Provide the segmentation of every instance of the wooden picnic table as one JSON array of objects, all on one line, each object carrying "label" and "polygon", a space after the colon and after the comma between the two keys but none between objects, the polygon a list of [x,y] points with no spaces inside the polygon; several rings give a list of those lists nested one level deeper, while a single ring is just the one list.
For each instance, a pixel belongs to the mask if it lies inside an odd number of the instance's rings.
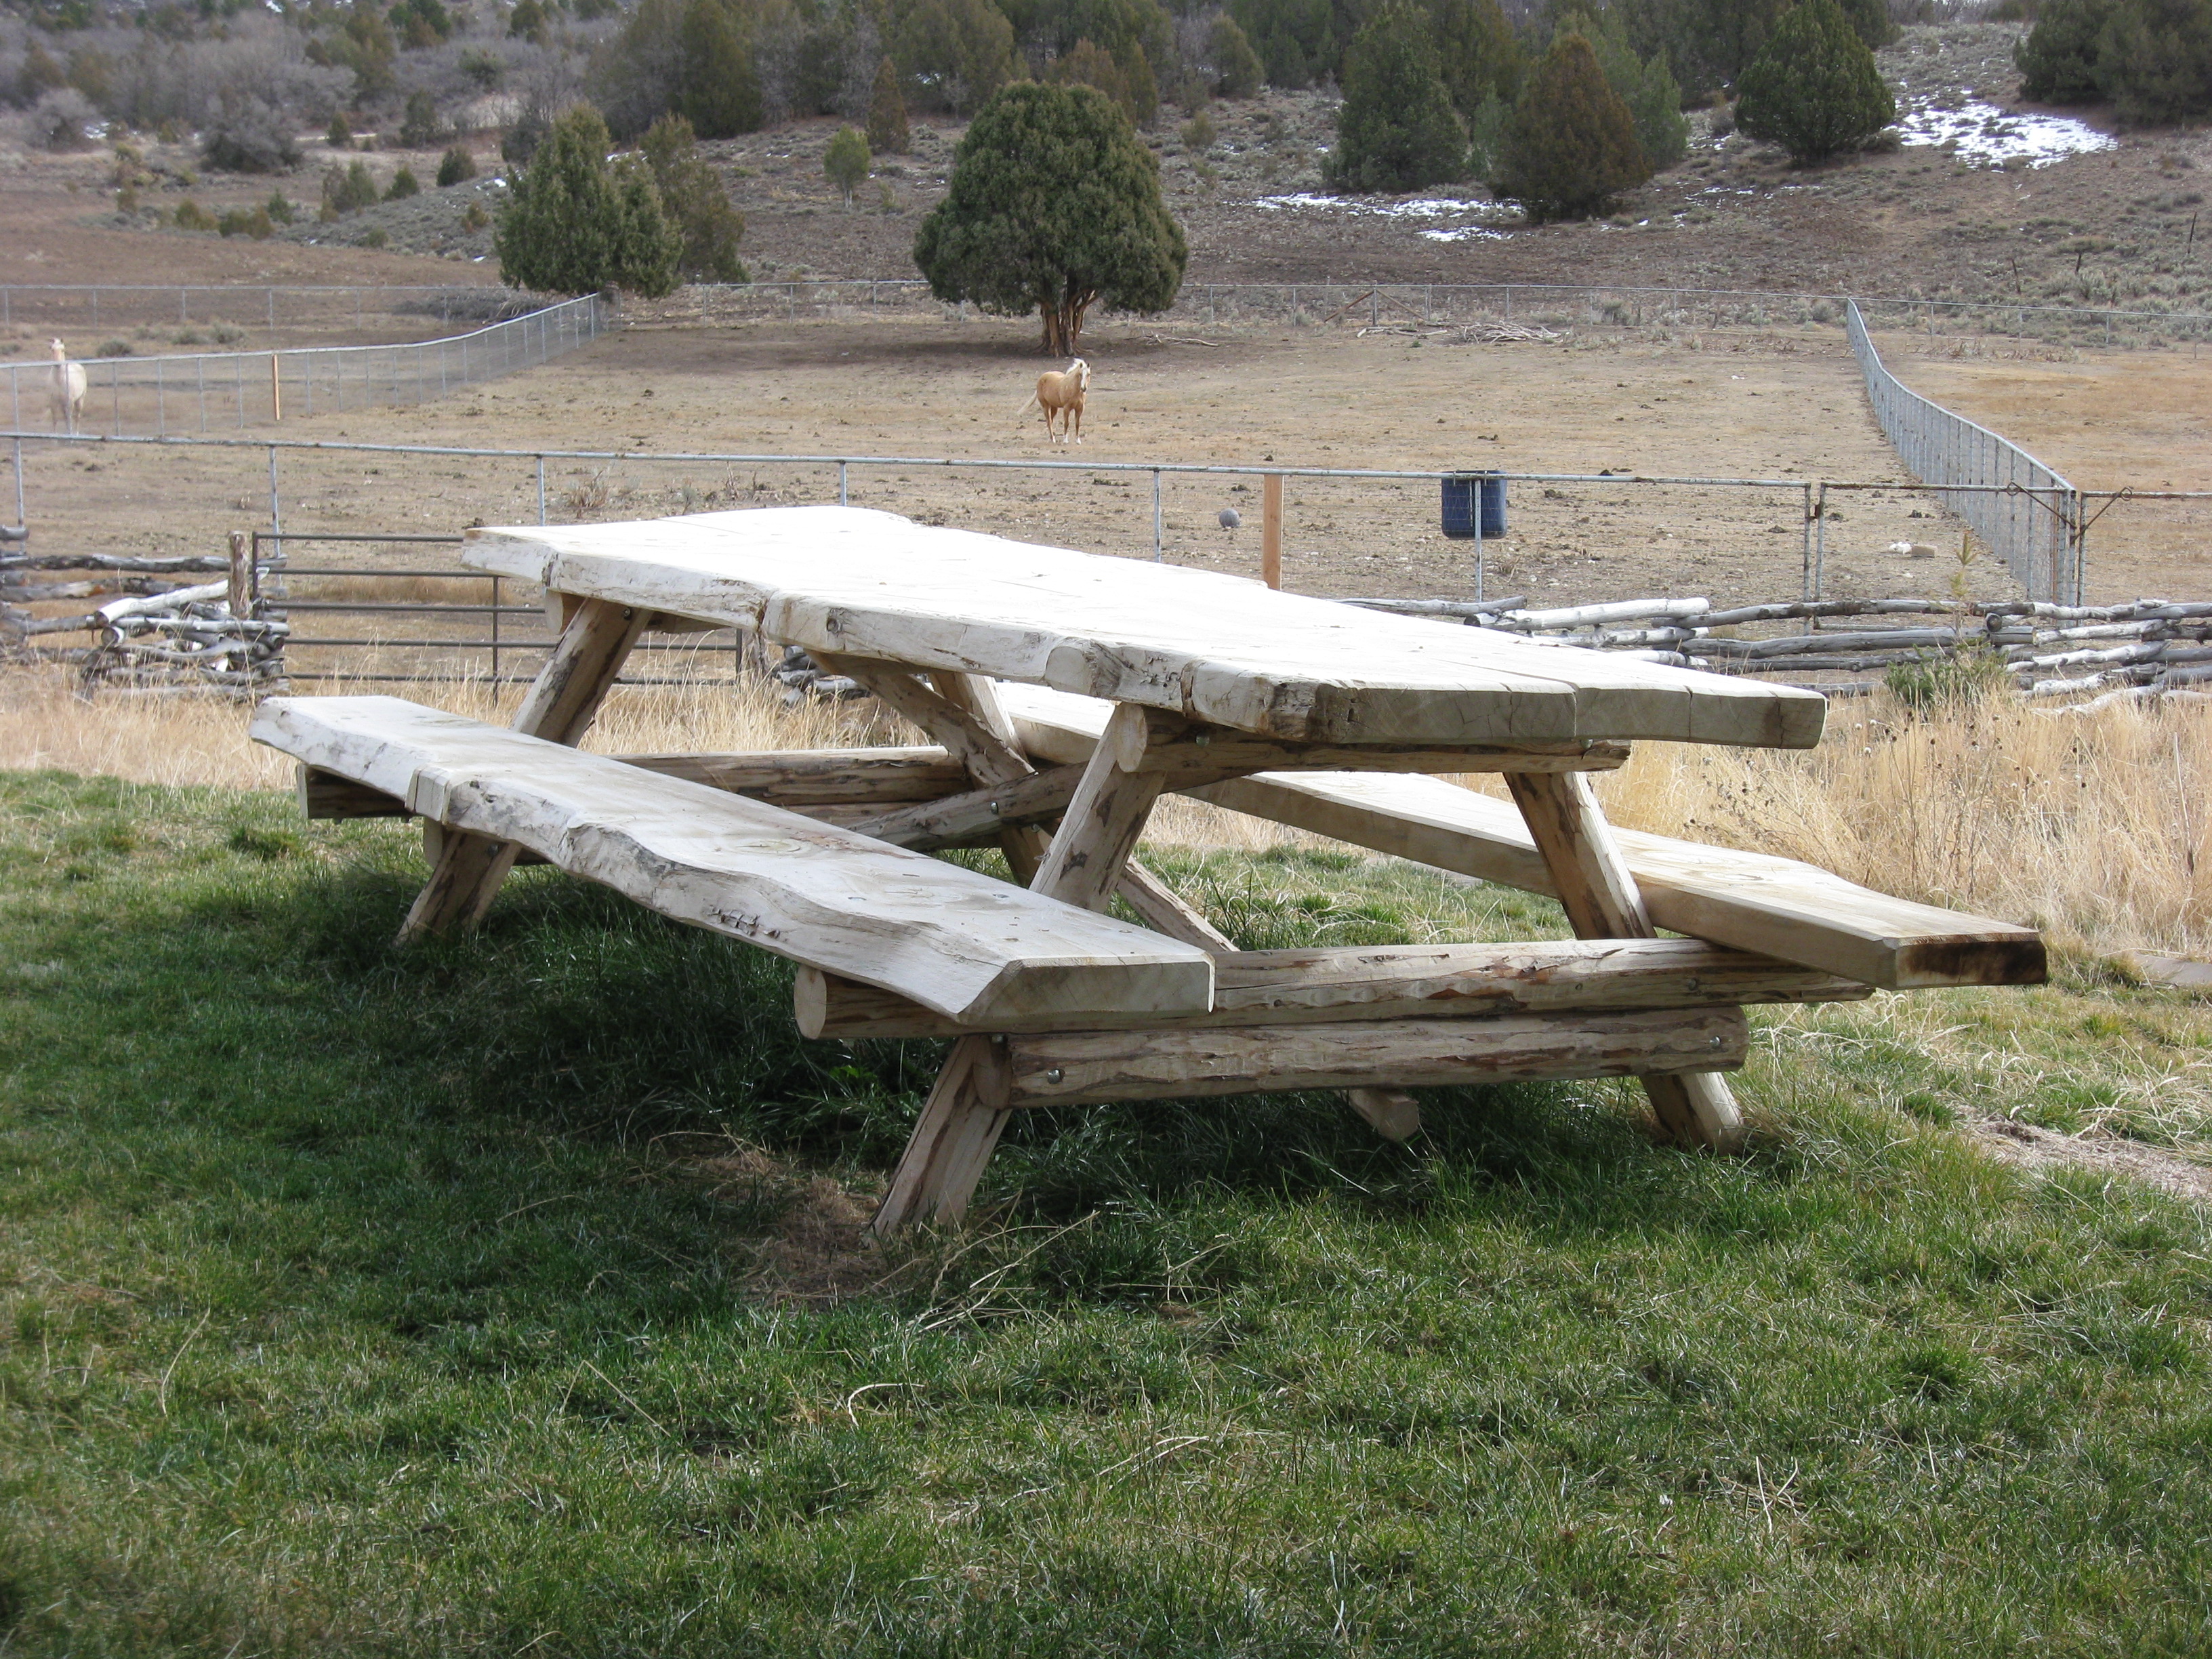
[{"label": "wooden picnic table", "polygon": [[[256,716],[254,736],[296,757],[311,816],[420,815],[434,866],[402,937],[474,924],[518,857],[541,858],[682,920],[749,940],[799,962],[797,1016],[808,1036],[957,1038],[876,1218],[878,1230],[961,1214],[1011,1109],[1027,1105],[1338,1087],[1381,1133],[1401,1138],[1419,1127],[1410,1087],[1533,1078],[1638,1076],[1663,1133],[1718,1149],[1738,1142],[1742,1123],[1722,1073],[1743,1063],[1746,1003],[1838,1000],[1885,988],[2040,982],[2044,947],[2033,930],[1888,897],[1794,860],[1613,830],[1597,805],[1588,775],[1621,765],[1638,738],[1805,749],[1819,741],[1826,705],[1819,695],[1360,610],[1207,573],[1022,544],[857,508],[752,510],[630,523],[471,530],[465,563],[543,585],[563,608],[562,636],[508,730],[384,697],[271,699]],[[1577,941],[1243,952],[1132,855],[1155,802],[1172,792],[1560,899]],[[933,744],[894,749],[604,757],[575,748],[641,635],[727,626],[805,650],[922,729]],[[1021,887],[927,856],[938,848],[996,842]],[[1503,775],[1510,803],[1447,781],[1480,771]],[[1118,895],[1146,926],[1105,914]]]}]

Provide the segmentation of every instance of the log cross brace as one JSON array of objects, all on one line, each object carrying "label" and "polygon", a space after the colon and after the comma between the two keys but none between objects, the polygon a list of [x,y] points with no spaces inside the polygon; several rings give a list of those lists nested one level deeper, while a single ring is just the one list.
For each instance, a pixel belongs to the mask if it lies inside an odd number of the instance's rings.
[{"label": "log cross brace", "polygon": [[[1002,1075],[1006,1061],[1004,1039],[977,1034],[958,1039],[924,1107],[872,1227],[881,1236],[921,1219],[953,1220],[962,1213],[1010,1114]],[[1118,708],[1105,736],[1083,769],[1063,818],[1029,884],[1033,891],[1085,908],[1103,911],[1121,884],[1130,853],[1170,774],[1140,769],[1148,734],[1143,711],[1127,705]]]},{"label": "log cross brace", "polygon": [[[1656,936],[1644,900],[1585,775],[1579,773],[1508,773],[1507,784],[1544,861],[1577,938],[1641,939]],[[1741,1144],[1744,1127],[1732,1092],[1721,1077],[1712,1073],[1683,1073],[1641,1078],[1662,1130],[1675,1140],[1731,1152]]]}]

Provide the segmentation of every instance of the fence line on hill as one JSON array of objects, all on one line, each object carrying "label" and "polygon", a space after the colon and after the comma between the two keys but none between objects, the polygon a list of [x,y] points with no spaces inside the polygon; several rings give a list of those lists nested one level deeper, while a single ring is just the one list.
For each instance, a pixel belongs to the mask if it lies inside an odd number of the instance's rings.
[{"label": "fence line on hill", "polygon": [[[1500,322],[1547,325],[1728,329],[1842,324],[1852,295],[1632,284],[1463,283],[1331,281],[1266,283],[1185,283],[1162,321],[1214,324],[1285,319],[1308,322],[1411,322],[1441,326]],[[1856,295],[1881,327],[1941,337],[1964,325],[1975,332],[2074,343],[2131,344],[2146,338],[2195,342],[2212,338],[2212,313]],[[690,285],[661,305],[660,313],[711,321],[764,312],[781,315],[963,311],[932,299],[927,283],[917,279],[820,278]]]},{"label": "fence line on hill", "polygon": [[[599,295],[591,295],[527,310],[464,333],[425,341],[354,346],[281,348],[261,351],[76,359],[88,381],[78,425],[106,438],[174,438],[179,433],[280,422],[288,406],[300,415],[416,403],[548,361],[599,337],[613,325],[613,312]],[[54,383],[51,362],[6,363],[5,407],[17,434],[53,438],[58,433],[31,434],[26,416],[52,412]]]},{"label": "fence line on hill", "polygon": [[2080,604],[2084,592],[2083,544],[2086,529],[2081,495],[2069,481],[2011,441],[1955,413],[1904,385],[1882,362],[1856,302],[1850,302],[1845,312],[1846,327],[1877,422],[1912,474],[1934,489],[1947,508],[1966,520],[1998,556],[2032,600]]},{"label": "fence line on hill", "polygon": [[362,328],[370,315],[439,315],[441,322],[484,317],[488,308],[511,304],[522,296],[515,290],[489,283],[329,285],[246,283],[135,284],[0,282],[0,325],[98,330],[133,326],[255,325],[267,327],[350,321]]}]

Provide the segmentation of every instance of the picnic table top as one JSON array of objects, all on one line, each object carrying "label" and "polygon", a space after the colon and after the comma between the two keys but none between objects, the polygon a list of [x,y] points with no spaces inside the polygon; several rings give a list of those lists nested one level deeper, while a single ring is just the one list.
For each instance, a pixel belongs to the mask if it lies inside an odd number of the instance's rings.
[{"label": "picnic table top", "polygon": [[539,583],[553,591],[746,629],[813,651],[966,672],[1164,709],[1273,738],[1324,743],[1502,744],[1641,739],[1808,748],[1819,740],[1826,704],[1818,694],[1373,611],[1273,590],[1243,578],[926,526],[878,510],[823,506],[744,510],[645,521],[471,529],[461,557],[471,567]]}]

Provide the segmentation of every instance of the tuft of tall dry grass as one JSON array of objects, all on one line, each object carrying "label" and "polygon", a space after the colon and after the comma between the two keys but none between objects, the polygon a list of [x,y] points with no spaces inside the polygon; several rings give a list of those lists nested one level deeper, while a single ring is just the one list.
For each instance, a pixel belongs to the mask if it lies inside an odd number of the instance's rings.
[{"label": "tuft of tall dry grass", "polygon": [[2039,927],[2058,949],[2112,953],[2136,948],[2212,955],[2212,706],[2177,702],[2117,705],[2080,714],[1997,699],[1923,718],[1885,698],[1832,705],[1828,732],[1817,750],[1794,752],[1644,744],[1623,770],[1597,785],[1610,815],[1624,826],[1802,859],[1881,891]]},{"label": "tuft of tall dry grass", "polygon": [[[1802,859],[1881,891],[2039,926],[2060,949],[2105,953],[2141,949],[2212,955],[2212,707],[2121,705],[2085,714],[2057,714],[2003,701],[1921,718],[1880,698],[1834,707],[1824,743],[1802,753],[1645,744],[1624,769],[1597,781],[1609,814],[1626,827]],[[289,762],[245,739],[246,710],[228,700],[195,696],[76,698],[67,675],[20,670],[0,677],[0,768],[106,774],[156,784],[268,789],[289,782]],[[763,750],[916,740],[911,730],[871,702],[787,708],[765,687],[723,683],[687,687],[619,687],[587,741],[599,752]],[[1250,851],[1318,840],[1189,800],[1167,801],[1147,836],[1155,842]],[[520,690],[427,680],[401,687],[362,685],[495,721],[508,719]]]}]

